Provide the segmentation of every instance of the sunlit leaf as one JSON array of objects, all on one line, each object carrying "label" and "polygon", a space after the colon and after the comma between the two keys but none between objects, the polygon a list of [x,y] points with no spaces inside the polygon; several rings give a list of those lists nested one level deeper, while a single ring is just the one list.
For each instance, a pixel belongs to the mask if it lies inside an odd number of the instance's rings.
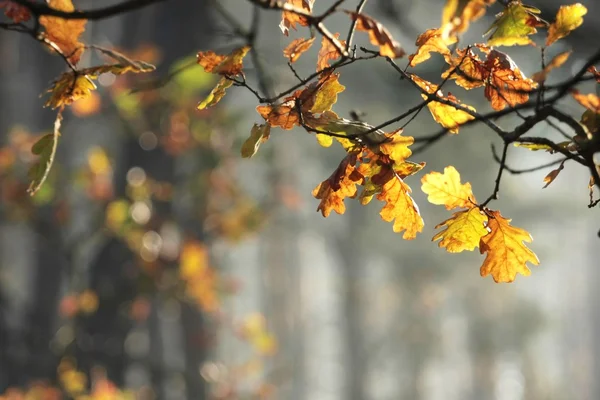
[{"label": "sunlit leaf", "polygon": [[436,226],[436,229],[446,226],[446,229],[438,233],[433,237],[432,241],[442,240],[438,243],[439,247],[446,248],[447,252],[455,253],[467,250],[471,251],[479,245],[481,238],[489,233],[485,226],[488,219],[485,213],[481,212],[477,206],[469,209],[454,213],[452,217]]},{"label": "sunlit leaf", "polygon": [[543,182],[544,180],[545,186],[542,188],[546,188],[556,179],[559,174],[564,168],[564,164],[561,163],[559,167],[553,170],[545,176]]},{"label": "sunlit leaf", "polygon": [[[341,57],[341,54],[336,46],[335,47],[327,37],[322,37],[321,48],[318,54],[317,68],[317,72],[322,71],[330,65],[329,61],[335,60]],[[339,33],[333,34],[333,38],[339,42],[340,48],[344,48],[346,46],[346,42],[342,40],[338,40],[340,35]]]},{"label": "sunlit leaf", "polygon": [[333,143],[333,137],[325,134],[316,134],[316,137],[317,141],[321,146],[326,148],[330,147]]},{"label": "sunlit leaf", "polygon": [[35,195],[39,190],[47,179],[53,164],[58,144],[58,140],[60,135],[60,130],[62,119],[62,115],[63,107],[58,112],[55,120],[53,133],[42,137],[38,142],[33,145],[32,150],[33,153],[39,155],[39,159],[30,169],[28,174],[31,181],[27,191],[31,196]]},{"label": "sunlit leaf", "polygon": [[284,56],[292,63],[296,62],[304,52],[308,51],[312,45],[316,37],[305,39],[307,38],[299,38],[292,41],[283,51]]},{"label": "sunlit leaf", "polygon": [[[289,30],[290,28],[295,30],[297,24],[303,26],[308,26],[308,22],[304,17],[293,12],[287,11],[282,11],[282,20],[279,26],[282,32],[285,36],[289,36]],[[315,0],[284,0],[283,3],[286,3],[295,8],[308,14],[312,14],[313,5]]]},{"label": "sunlit leaf", "polygon": [[495,0],[447,0],[442,13],[442,25],[443,30],[447,31],[449,35],[454,36],[458,33],[462,33],[467,31],[471,22],[473,22],[482,17],[485,13],[487,7],[495,2]]},{"label": "sunlit leaf", "polygon": [[[57,17],[47,16],[42,16],[38,19],[40,23],[45,29],[44,37],[57,46],[65,57],[74,65],[78,63],[84,50],[84,44],[79,41],[80,36],[84,31],[87,20],[83,19],[65,19]],[[57,10],[68,12],[73,12],[75,9],[71,0],[48,0],[48,6]]]},{"label": "sunlit leaf", "polygon": [[431,52],[439,53],[446,56],[450,56],[450,52],[448,45],[454,44],[458,40],[456,36],[449,37],[443,34],[442,29],[429,29],[418,37],[415,44],[418,46],[416,53],[409,56],[409,65],[413,67],[427,60],[431,57]]},{"label": "sunlit leaf", "polygon": [[217,84],[203,101],[198,104],[197,108],[201,110],[215,105],[224,97],[227,88],[232,87],[233,81],[225,77],[222,77]]},{"label": "sunlit leaf", "polygon": [[572,51],[565,51],[555,56],[546,66],[543,70],[538,72],[533,75],[531,79],[535,82],[539,83],[545,81],[549,73],[554,69],[559,67],[565,63],[569,57]]},{"label": "sunlit leaf", "polygon": [[361,31],[368,32],[370,41],[373,45],[378,46],[380,50],[379,52],[381,56],[393,58],[400,58],[406,54],[398,42],[395,41],[389,31],[382,24],[370,17],[364,14],[360,14],[353,12],[348,12],[352,19],[356,21],[356,30]]},{"label": "sunlit leaf", "polygon": [[497,18],[488,31],[488,33],[493,31],[487,43],[492,46],[534,45],[529,36],[537,32],[536,27],[542,27],[548,24],[537,16],[540,12],[538,9],[528,6],[522,4],[520,0],[514,0],[510,2],[502,13],[498,14]]},{"label": "sunlit leaf", "polygon": [[331,110],[331,108],[337,101],[337,95],[343,91],[344,91],[345,87],[339,83],[339,72],[334,74],[329,74],[320,79],[317,90],[314,96],[314,103],[310,111],[313,113],[322,113]]},{"label": "sunlit leaf", "polygon": [[197,55],[197,63],[202,66],[206,72],[227,76],[233,76],[242,74],[243,64],[243,59],[250,49],[249,45],[233,50],[229,55],[218,55],[212,51],[200,52]]},{"label": "sunlit leaf", "polygon": [[317,210],[321,212],[324,217],[328,217],[333,210],[339,214],[343,214],[346,208],[343,200],[348,197],[352,198],[356,196],[357,192],[356,184],[363,179],[362,175],[356,172],[355,163],[356,165],[356,155],[348,155],[342,161],[334,173],[326,180],[321,183],[312,191],[312,195],[317,199],[321,200]]},{"label": "sunlit leaf", "polygon": [[428,195],[428,201],[433,204],[440,205],[444,205],[449,210],[456,208],[471,208],[476,202],[475,196],[473,195],[470,183],[461,184],[460,175],[453,166],[449,166],[444,169],[444,173],[432,172],[426,175],[422,179],[422,191]]},{"label": "sunlit leaf", "polygon": [[528,262],[534,265],[539,265],[539,258],[522,242],[532,242],[531,235],[526,231],[520,228],[514,227],[509,224],[511,220],[503,218],[499,211],[487,211],[491,214],[488,222],[489,234],[481,238],[480,245],[479,244],[481,254],[487,253],[486,258],[480,270],[481,277],[491,274],[495,282],[512,282],[516,278],[517,272],[525,276],[529,276],[531,272],[527,266]]},{"label": "sunlit leaf", "polygon": [[583,23],[583,17],[587,12],[587,8],[580,3],[577,3],[572,5],[564,5],[559,8],[554,22],[550,25],[546,42],[546,46],[549,46],[559,39],[563,38]]},{"label": "sunlit leaf", "polygon": [[577,89],[572,89],[572,94],[576,101],[584,107],[589,110],[596,114],[600,114],[600,97],[593,93],[585,94],[580,93]]},{"label": "sunlit leaf", "polygon": [[258,150],[261,144],[265,142],[269,139],[270,133],[270,128],[271,128],[269,124],[257,125],[259,124],[254,124],[250,136],[243,144],[241,148],[241,153],[242,157],[247,158],[254,156]]},{"label": "sunlit leaf", "polygon": [[424,226],[424,222],[421,216],[417,205],[410,195],[411,191],[410,187],[400,178],[395,176],[384,184],[381,189],[381,193],[377,194],[377,199],[386,203],[380,212],[382,219],[387,222],[393,222],[393,231],[397,233],[404,232],[403,239],[410,240],[416,238],[417,233],[421,232]]}]

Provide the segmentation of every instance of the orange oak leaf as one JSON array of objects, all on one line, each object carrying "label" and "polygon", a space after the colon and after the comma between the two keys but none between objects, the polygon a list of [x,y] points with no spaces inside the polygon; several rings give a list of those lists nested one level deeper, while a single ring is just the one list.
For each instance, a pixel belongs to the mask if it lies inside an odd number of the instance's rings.
[{"label": "orange oak leaf", "polygon": [[537,33],[536,27],[540,27],[547,26],[547,22],[536,16],[541,12],[537,8],[529,6],[523,5],[521,0],[514,0],[509,2],[507,6],[502,13],[498,14],[496,20],[492,25],[486,34],[493,31],[487,43],[491,46],[535,45],[528,36]]},{"label": "orange oak leaf", "polygon": [[274,127],[279,127],[285,130],[290,130],[300,124],[300,116],[297,110],[296,100],[292,98],[279,105],[271,106],[273,105],[262,105],[256,107],[257,112],[264,118],[267,123]]},{"label": "orange oak leaf", "polygon": [[[282,20],[279,26],[282,32],[285,36],[289,36],[289,28],[296,29],[296,24],[303,26],[308,26],[308,22],[305,17],[294,12],[290,11],[282,11]],[[295,9],[308,14],[311,14],[313,8],[314,0],[285,0],[284,2],[295,8]]]},{"label": "orange oak leaf", "polygon": [[547,188],[558,176],[560,172],[564,169],[564,163],[561,163],[559,167],[553,170],[545,176],[543,182],[544,180],[545,186],[542,188]]},{"label": "orange oak leaf", "polygon": [[429,29],[419,36],[416,41],[416,45],[418,46],[417,52],[409,56],[409,65],[413,67],[427,60],[431,57],[431,52],[436,52],[449,57],[451,53],[448,46],[458,41],[456,36],[449,37],[443,33],[441,29]]},{"label": "orange oak leaf", "polygon": [[293,63],[297,61],[303,53],[310,49],[316,37],[306,39],[304,38],[299,38],[292,41],[283,51],[284,56],[289,59],[290,62]]},{"label": "orange oak leaf", "polygon": [[233,50],[229,55],[219,55],[211,51],[201,52],[197,53],[197,63],[202,66],[206,72],[227,76],[234,76],[239,74],[243,74],[242,70],[243,66],[243,59],[250,49],[250,46],[244,46]]},{"label": "orange oak leaf", "polygon": [[531,79],[535,82],[539,83],[545,81],[549,73],[554,69],[559,67],[565,63],[569,57],[572,51],[566,51],[556,55],[546,66],[543,70],[538,72],[533,75]]},{"label": "orange oak leaf", "polygon": [[600,97],[593,93],[585,94],[580,93],[578,90],[574,89],[572,91],[572,95],[579,104],[597,114],[600,114]]},{"label": "orange oak leaf", "polygon": [[[330,65],[329,61],[337,59],[341,57],[341,54],[335,46],[326,37],[322,37],[321,48],[318,54],[317,68],[317,72],[322,71]],[[332,37],[340,42],[340,47],[344,48],[346,45],[346,41],[340,41],[338,40],[340,35],[339,33],[335,33]]]},{"label": "orange oak leaf", "polygon": [[[485,80],[489,73],[484,62],[480,59],[478,55],[474,53],[472,48],[465,49],[459,49],[455,50],[456,56],[449,57],[445,57],[446,61],[451,67],[442,74],[442,78],[447,79],[451,72],[452,74],[449,79],[454,79],[458,85],[468,90],[480,87],[485,85]],[[482,46],[482,51],[489,53],[490,49],[485,46]]]},{"label": "orange oak leaf", "polygon": [[546,46],[549,46],[558,40],[565,37],[572,31],[578,27],[583,23],[583,17],[587,12],[587,8],[580,3],[577,3],[572,5],[564,5],[559,8],[554,22],[550,25],[546,42]]},{"label": "orange oak leaf", "polygon": [[401,47],[399,43],[395,41],[388,30],[383,25],[367,15],[347,11],[351,18],[356,21],[356,30],[367,32],[369,35],[370,42],[374,45],[378,46],[380,50],[380,55],[394,59],[404,56],[406,53]]},{"label": "orange oak leaf", "polygon": [[476,207],[454,213],[452,217],[434,227],[437,228],[446,227],[446,229],[436,234],[431,241],[441,240],[438,244],[439,247],[445,248],[448,252],[453,253],[461,252],[465,250],[471,251],[479,245],[481,238],[489,233],[485,225],[488,220],[487,215],[481,211]]},{"label": "orange oak leaf", "polygon": [[490,233],[482,238],[479,245],[481,254],[487,253],[486,258],[480,270],[481,277],[491,274],[495,282],[512,282],[516,278],[517,272],[525,276],[529,276],[531,272],[527,265],[528,262],[534,265],[539,265],[539,260],[533,251],[532,251],[522,242],[532,242],[531,234],[524,230],[510,225],[510,219],[506,219],[497,211],[488,210],[489,216],[488,226]]},{"label": "orange oak leaf", "polygon": [[388,180],[381,188],[381,192],[377,195],[377,199],[386,203],[380,212],[382,219],[387,222],[393,222],[393,231],[397,233],[404,232],[403,239],[410,240],[416,238],[417,233],[421,232],[424,226],[424,222],[421,216],[417,205],[410,195],[411,191],[410,187],[398,176],[393,176],[393,178]]},{"label": "orange oak leaf", "polygon": [[[45,38],[57,46],[65,57],[74,65],[78,63],[84,50],[84,44],[79,41],[79,38],[84,31],[87,20],[83,19],[72,19],[68,20],[57,17],[45,16],[41,16],[39,19],[40,24],[45,27]],[[75,9],[71,0],[48,0],[48,6],[57,10],[68,12],[73,12]]]},{"label": "orange oak leaf", "polygon": [[442,27],[449,35],[454,36],[458,33],[462,33],[468,30],[470,23],[475,21],[484,15],[487,7],[495,2],[495,0],[447,0],[442,13]]},{"label": "orange oak leaf", "polygon": [[324,217],[328,217],[332,210],[339,214],[343,214],[346,208],[343,200],[348,197],[352,198],[356,196],[357,192],[356,184],[363,180],[363,176],[357,172],[355,166],[357,159],[355,154],[350,154],[345,157],[331,176],[326,180],[321,183],[312,191],[312,195],[317,199],[321,200],[317,210],[321,212]]},{"label": "orange oak leaf", "polygon": [[472,208],[476,202],[470,183],[461,184],[459,172],[452,166],[449,166],[444,169],[444,173],[432,172],[426,175],[422,179],[422,191],[428,195],[428,201],[433,204],[445,206],[448,211],[454,208]]}]

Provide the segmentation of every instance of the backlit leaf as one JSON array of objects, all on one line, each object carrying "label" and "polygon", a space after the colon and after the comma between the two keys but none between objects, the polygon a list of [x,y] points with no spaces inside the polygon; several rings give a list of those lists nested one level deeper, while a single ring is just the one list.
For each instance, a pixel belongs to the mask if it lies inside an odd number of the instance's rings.
[{"label": "backlit leaf", "polygon": [[494,30],[487,42],[489,46],[534,45],[534,43],[528,36],[537,33],[536,27],[546,26],[548,24],[534,14],[540,14],[539,10],[533,7],[523,5],[520,0],[513,0],[507,6],[503,12],[497,15],[497,18],[488,31],[488,33]]},{"label": "backlit leaf", "polygon": [[384,136],[390,138],[379,146],[380,151],[394,161],[395,165],[399,165],[405,162],[407,158],[411,156],[412,152],[408,147],[414,143],[414,138],[410,136],[401,136],[402,129],[399,129]]},{"label": "backlit leaf", "polygon": [[583,17],[587,12],[587,8],[580,3],[577,3],[572,5],[561,6],[558,11],[554,22],[550,25],[546,42],[546,46],[549,46],[559,39],[563,38],[583,23]]},{"label": "backlit leaf", "polygon": [[388,30],[383,25],[372,18],[364,14],[360,14],[353,12],[347,12],[353,20],[356,20],[356,30],[367,32],[369,35],[370,42],[374,45],[378,46],[380,55],[394,59],[404,56],[406,54],[398,42],[395,41]]},{"label": "backlit leaf", "polygon": [[331,146],[333,143],[333,137],[325,134],[316,134],[316,138],[318,143],[323,147],[327,148]]},{"label": "backlit leaf", "polygon": [[443,239],[438,243],[439,247],[446,248],[447,252],[455,253],[467,250],[471,251],[479,245],[481,238],[489,233],[485,226],[488,219],[485,213],[481,212],[477,206],[469,209],[454,213],[452,217],[436,226],[436,229],[446,226],[446,229],[438,233],[433,237],[432,241]]},{"label": "backlit leaf", "polygon": [[200,52],[197,55],[197,62],[203,67],[206,72],[227,76],[234,76],[242,73],[243,63],[243,59],[250,49],[249,45],[235,49],[229,55],[218,55],[212,51]]},{"label": "backlit leaf", "polygon": [[450,51],[447,46],[457,42],[457,37],[455,36],[449,37],[444,35],[441,29],[429,29],[418,37],[416,43],[418,47],[417,52],[409,56],[409,65],[413,67],[427,60],[431,57],[431,52],[436,52],[446,56],[450,56]]},{"label": "backlit leaf", "polygon": [[471,208],[476,202],[475,196],[473,195],[470,183],[461,184],[460,179],[460,174],[453,166],[449,166],[444,169],[444,173],[432,172],[426,175],[422,179],[422,191],[428,195],[428,201],[433,204],[440,205],[444,205],[449,210],[456,208]]},{"label": "backlit leaf", "polygon": [[480,245],[479,244],[481,254],[487,253],[486,258],[480,270],[481,277],[491,274],[495,282],[512,282],[516,278],[517,272],[525,276],[529,276],[531,272],[527,266],[528,262],[534,265],[539,265],[539,258],[522,242],[532,242],[531,235],[526,231],[520,228],[514,227],[509,224],[511,220],[503,218],[499,211],[489,211],[491,214],[488,222],[489,234],[481,238]]},{"label": "backlit leaf", "polygon": [[448,31],[449,35],[454,36],[458,33],[462,33],[468,30],[470,23],[475,21],[484,15],[487,7],[495,2],[495,0],[447,0],[442,13],[442,24],[443,30]]},{"label": "backlit leaf", "polygon": [[[304,26],[308,26],[308,21],[302,16],[292,12],[288,11],[282,11],[282,20],[279,26],[284,35],[287,36],[289,35],[289,29],[291,28],[295,30],[297,24]],[[311,14],[313,8],[314,0],[284,0],[284,2],[295,8],[308,14]]]},{"label": "backlit leaf", "polygon": [[593,93],[585,94],[580,93],[578,90],[573,89],[572,94],[576,101],[584,107],[589,110],[597,114],[600,114],[600,97]]},{"label": "backlit leaf", "polygon": [[334,74],[329,74],[321,78],[318,85],[320,85],[314,96],[314,104],[310,110],[313,113],[322,113],[331,110],[331,108],[337,101],[337,95],[343,91],[346,87],[339,83],[339,72]]},{"label": "backlit leaf", "polygon": [[[321,48],[318,54],[317,68],[317,72],[321,71],[328,67],[331,60],[335,60],[341,57],[341,54],[335,46],[331,42],[327,37],[322,37]],[[334,39],[339,41],[341,49],[346,46],[346,42],[342,40],[338,40],[340,33],[333,34]]]},{"label": "backlit leaf", "polygon": [[263,125],[254,124],[250,136],[243,144],[241,148],[241,154],[243,158],[249,158],[255,155],[259,148],[261,144],[265,142],[269,139],[270,133],[270,128],[271,128],[269,124],[261,124]]},{"label": "backlit leaf", "polygon": [[[65,57],[74,65],[78,63],[84,50],[84,44],[79,41],[79,38],[84,31],[87,20],[83,19],[63,19],[58,17],[46,16],[41,16],[39,19],[40,24],[45,27],[45,38],[56,45]],[[71,0],[48,0],[48,6],[57,10],[68,12],[73,12],[75,9]]]},{"label": "backlit leaf", "polygon": [[545,176],[543,182],[544,180],[545,186],[542,188],[547,188],[557,177],[559,174],[564,168],[564,164],[561,163],[561,164],[558,168],[553,170]]},{"label": "backlit leaf", "polygon": [[45,135],[32,146],[32,153],[39,155],[39,159],[35,163],[30,169],[28,173],[29,178],[31,181],[27,191],[31,196],[35,195],[45,182],[49,174],[53,164],[58,144],[58,140],[60,136],[60,130],[62,119],[62,114],[63,108],[61,107],[58,112],[54,124],[53,134]]},{"label": "backlit leaf", "polygon": [[539,83],[545,81],[549,73],[554,69],[559,67],[565,63],[569,57],[572,51],[565,51],[555,56],[546,66],[543,70],[538,72],[533,75],[531,79],[535,82]]},{"label": "backlit leaf", "polygon": [[226,89],[232,86],[233,82],[232,80],[225,78],[227,77],[222,77],[217,84],[203,101],[198,104],[197,108],[201,110],[215,105],[223,98],[226,92]]},{"label": "backlit leaf", "polygon": [[306,39],[304,38],[299,38],[292,41],[283,51],[284,56],[289,59],[290,62],[293,63],[297,61],[303,53],[307,51],[312,45],[316,37]]},{"label": "backlit leaf", "polygon": [[352,198],[356,196],[357,192],[356,184],[364,178],[356,170],[355,166],[356,162],[356,155],[348,155],[342,161],[338,167],[330,177],[321,183],[312,191],[312,195],[317,199],[321,200],[317,210],[321,212],[324,217],[328,217],[332,211],[342,215],[345,211],[344,199],[348,197]]},{"label": "backlit leaf", "polygon": [[380,212],[380,215],[384,221],[393,222],[393,231],[397,233],[404,232],[403,239],[410,240],[416,238],[416,235],[423,230],[424,224],[422,217],[420,215],[419,208],[410,195],[411,189],[403,180],[395,176],[389,180],[382,186],[381,193],[377,194],[377,199],[386,203]]}]

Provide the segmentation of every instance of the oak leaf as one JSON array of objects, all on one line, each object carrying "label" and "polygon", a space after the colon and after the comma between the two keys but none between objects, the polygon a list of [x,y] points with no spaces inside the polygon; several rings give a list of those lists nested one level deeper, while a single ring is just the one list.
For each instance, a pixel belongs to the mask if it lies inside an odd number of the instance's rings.
[{"label": "oak leaf", "polygon": [[431,57],[431,52],[436,52],[449,57],[451,53],[448,46],[457,42],[457,37],[455,36],[449,37],[443,33],[441,29],[429,29],[419,36],[416,41],[416,45],[418,46],[417,52],[409,56],[409,65],[413,67],[427,60]]},{"label": "oak leaf", "polygon": [[331,108],[337,101],[337,95],[345,90],[345,86],[341,85],[338,80],[339,78],[339,73],[335,73],[333,74],[327,74],[321,78],[318,84],[318,88],[315,92],[314,99],[314,103],[310,110],[311,113],[322,113],[331,110]]},{"label": "oak leaf", "polygon": [[465,32],[468,30],[470,23],[475,21],[484,15],[487,7],[495,2],[495,0],[447,0],[442,13],[442,25],[443,30],[447,31],[449,36],[456,36],[456,34]]},{"label": "oak leaf", "polygon": [[422,179],[422,191],[428,195],[428,201],[433,204],[445,206],[448,211],[454,208],[471,208],[476,202],[470,183],[461,184],[459,172],[452,166],[449,166],[444,169],[444,173],[432,172],[426,175]]},{"label": "oak leaf", "polygon": [[583,23],[583,17],[587,12],[587,8],[580,3],[577,3],[572,5],[561,6],[558,11],[554,22],[550,25],[546,42],[546,46],[549,46],[559,39],[563,38]]},{"label": "oak leaf", "polygon": [[27,7],[19,4],[11,0],[0,1],[0,9],[4,7],[4,13],[8,18],[12,19],[14,23],[18,24],[19,23],[28,21],[31,17],[31,13]]},{"label": "oak leaf", "polygon": [[[445,104],[435,100],[434,100],[428,102],[427,106],[434,120],[451,133],[458,134],[460,126],[468,121],[473,120],[474,116],[465,111],[452,106],[453,105]],[[458,99],[450,93],[445,98],[441,90],[437,90],[437,85],[431,83],[413,74],[410,78],[421,87],[425,91],[431,95],[435,93],[438,98],[460,105],[474,112],[477,111],[473,107],[466,105],[462,105]],[[422,99],[427,100],[428,96],[422,93]]]},{"label": "oak leaf", "polygon": [[62,115],[63,107],[61,107],[58,112],[55,120],[53,133],[45,135],[36,142],[32,147],[32,153],[39,156],[39,158],[28,171],[28,176],[31,181],[27,191],[32,196],[38,192],[48,177],[56,154],[60,133],[60,129],[63,117]]},{"label": "oak leaf", "polygon": [[572,95],[577,102],[584,107],[589,110],[597,114],[600,114],[600,97],[593,93],[585,94],[580,93],[578,90],[574,89],[572,91]]},{"label": "oak leaf", "polygon": [[485,225],[488,220],[486,214],[480,211],[476,206],[472,208],[454,213],[452,217],[436,226],[436,229],[446,226],[446,229],[436,234],[431,241],[442,239],[438,244],[439,247],[445,248],[448,252],[453,253],[461,252],[465,250],[471,251],[479,245],[481,238],[489,233]]},{"label": "oak leaf", "polygon": [[211,91],[207,97],[201,102],[198,104],[197,108],[200,110],[216,105],[224,96],[226,93],[226,89],[233,85],[233,81],[224,77],[222,77],[217,84]]},{"label": "oak leaf", "polygon": [[219,55],[212,51],[200,52],[197,53],[197,63],[202,66],[206,72],[232,77],[244,73],[242,72],[243,66],[243,59],[250,49],[250,46],[244,46],[233,50],[229,55]]},{"label": "oak leaf", "polygon": [[385,134],[388,140],[379,145],[379,150],[390,158],[394,162],[394,166],[403,164],[407,158],[411,156],[412,152],[409,148],[410,145],[414,144],[414,137],[408,136],[401,136],[403,129],[398,129],[390,133]]},{"label": "oak leaf", "polygon": [[549,73],[554,69],[559,67],[565,63],[569,57],[572,51],[566,51],[556,55],[546,66],[545,66],[543,70],[538,72],[533,75],[531,79],[535,82],[539,83],[545,81]]},{"label": "oak leaf", "polygon": [[292,63],[296,62],[304,52],[308,51],[312,45],[316,37],[305,39],[307,38],[299,38],[292,41],[283,51],[284,56]]},{"label": "oak leaf", "polygon": [[514,227],[509,224],[511,220],[503,218],[499,211],[489,211],[488,227],[491,233],[481,238],[480,245],[480,254],[488,253],[480,270],[481,277],[491,274],[495,282],[512,282],[516,278],[517,272],[525,276],[529,276],[531,272],[527,265],[528,262],[534,265],[539,265],[539,260],[535,254],[522,242],[532,242],[531,235],[526,231],[520,228]]},{"label": "oak leaf", "polygon": [[367,32],[371,43],[379,47],[381,56],[388,57],[393,59],[402,57],[406,54],[397,41],[395,41],[389,31],[380,23],[369,16],[362,14],[347,11],[351,18],[356,21],[356,30]]},{"label": "oak leaf", "polygon": [[[45,29],[44,35],[47,40],[56,45],[62,54],[74,65],[78,63],[84,50],[84,44],[79,41],[81,34],[85,31],[85,27],[87,20],[83,19],[65,19],[57,17],[47,16],[40,16],[39,21]],[[48,6],[59,11],[70,12],[76,11],[71,0],[48,0]]]},{"label": "oak leaf", "polygon": [[[303,26],[308,26],[309,24],[305,17],[291,11],[282,11],[282,20],[279,26],[282,32],[285,36],[289,36],[289,28],[296,29],[296,24]],[[311,14],[313,8],[314,0],[285,0],[284,3],[286,3],[298,10],[305,13]]]},{"label": "oak leaf", "polygon": [[509,2],[504,11],[497,15],[497,19],[492,25],[486,34],[494,30],[487,42],[489,46],[535,45],[533,41],[527,36],[537,33],[536,27],[547,26],[547,23],[536,15],[541,11],[534,7],[523,5],[521,0],[514,0]]},{"label": "oak leaf", "polygon": [[553,170],[545,176],[543,182],[544,180],[545,186],[542,188],[547,188],[557,177],[559,174],[564,168],[564,163],[561,163],[559,167]]},{"label": "oak leaf", "polygon": [[410,187],[398,176],[395,176],[383,185],[379,194],[377,194],[377,199],[386,203],[380,212],[380,215],[384,221],[389,222],[393,221],[393,231],[397,233],[404,232],[403,239],[410,240],[416,238],[417,233],[421,232],[424,226],[424,222],[420,214],[419,208],[410,195],[411,191]]},{"label": "oak leaf", "polygon": [[[330,66],[329,62],[336,59],[340,58],[341,54],[336,46],[334,46],[329,39],[323,36],[321,44],[321,49],[319,50],[317,62],[317,72],[322,71]],[[346,45],[346,41],[338,40],[340,35],[339,33],[335,33],[332,38],[339,42],[341,48],[344,48]]]},{"label": "oak leaf", "polygon": [[261,144],[265,142],[269,139],[270,135],[270,130],[271,126],[268,124],[263,124],[261,125],[255,124],[252,128],[250,136],[243,144],[241,148],[241,154],[243,158],[249,158],[255,155],[259,148]]},{"label": "oak leaf", "polygon": [[348,197],[352,198],[356,196],[357,192],[356,184],[363,180],[363,176],[357,172],[355,167],[356,161],[356,155],[351,154],[345,157],[331,176],[326,180],[321,183],[312,191],[312,195],[317,199],[321,200],[317,210],[321,212],[324,217],[328,217],[332,210],[339,214],[343,214],[346,208],[343,200]]}]

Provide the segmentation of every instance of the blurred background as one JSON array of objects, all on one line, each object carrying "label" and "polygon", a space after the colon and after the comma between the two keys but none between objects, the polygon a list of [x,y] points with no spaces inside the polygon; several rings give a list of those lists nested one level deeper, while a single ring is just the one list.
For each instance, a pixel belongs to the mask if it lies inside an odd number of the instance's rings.
[{"label": "blurred background", "polygon": [[[346,199],[347,213],[323,218],[310,191],[330,175],[344,155],[340,148],[323,149],[307,132],[275,130],[253,159],[241,159],[240,148],[254,122],[261,123],[252,93],[232,86],[220,105],[201,112],[195,108],[217,81],[195,64],[196,52],[210,49],[224,54],[240,44],[222,10],[248,28],[253,13],[248,1],[219,1],[220,10],[207,0],[183,0],[158,4],[123,16],[88,23],[82,41],[113,48],[158,66],[153,76],[102,76],[91,99],[75,103],[65,114],[57,160],[47,183],[33,199],[26,194],[31,144],[51,129],[56,112],[45,108],[39,96],[64,69],[64,63],[26,35],[0,30],[0,389],[1,399],[120,398],[157,399],[501,399],[600,399],[600,323],[598,209],[588,209],[588,172],[569,164],[552,185],[541,191],[546,170],[503,177],[499,200],[490,205],[532,234],[541,265],[509,285],[478,276],[483,257],[475,253],[448,254],[431,241],[435,225],[450,216],[443,207],[429,205],[420,189],[420,174],[407,179],[427,225],[415,241],[405,241],[380,219],[378,203],[364,207]],[[340,81],[346,88],[333,109],[342,117],[358,110],[366,122],[376,125],[421,102],[420,96],[382,60],[356,63],[342,69]],[[428,163],[422,174],[454,164],[480,200],[492,193],[497,166],[489,150],[498,137],[482,125],[474,125],[411,158]],[[384,24],[410,54],[418,33],[439,26],[444,1],[372,0],[364,10]],[[284,38],[279,29],[280,13],[261,10],[257,47],[276,93],[296,83],[281,51],[294,37],[309,36],[305,29]],[[572,48],[570,61],[550,76],[550,83],[570,77],[598,48],[600,3],[588,0],[584,25],[548,50],[547,58]],[[504,48],[528,77],[541,68],[540,48]],[[551,161],[551,155],[511,148],[509,166],[522,169]],[[495,4],[460,41],[465,45],[480,41],[501,6]],[[425,111],[404,132],[419,139],[440,130]],[[450,84],[445,88],[482,112],[490,109],[479,90],[467,92]],[[445,65],[436,55],[414,71],[437,83]],[[304,77],[315,71],[317,44],[297,62],[296,71]],[[327,20],[329,29],[345,37],[350,22],[342,13]],[[530,1],[551,22],[562,1]],[[539,124],[530,134],[560,139],[547,125]],[[583,109],[567,98],[562,109],[579,119]],[[107,60],[87,51],[80,65],[97,65]],[[76,1],[79,10],[104,7],[107,1]],[[255,67],[248,56],[244,66],[249,81],[256,86]],[[316,0],[315,13],[323,12],[333,1]],[[365,33],[356,33],[356,44],[369,45]],[[519,122],[508,117],[500,122],[507,128]],[[345,8],[354,9],[358,1],[347,0]],[[544,32],[533,37],[543,44]]]}]

